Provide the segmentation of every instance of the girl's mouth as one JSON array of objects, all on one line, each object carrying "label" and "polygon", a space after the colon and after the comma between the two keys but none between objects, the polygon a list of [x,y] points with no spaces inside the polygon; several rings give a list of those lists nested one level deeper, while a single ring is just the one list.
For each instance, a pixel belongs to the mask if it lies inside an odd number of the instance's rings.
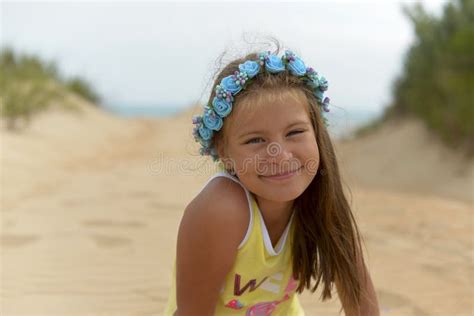
[{"label": "girl's mouth", "polygon": [[300,171],[302,167],[299,168],[293,171],[287,171],[287,172],[270,175],[266,176],[264,175],[260,176],[267,179],[276,180],[284,180],[288,179],[292,177],[298,172]]}]

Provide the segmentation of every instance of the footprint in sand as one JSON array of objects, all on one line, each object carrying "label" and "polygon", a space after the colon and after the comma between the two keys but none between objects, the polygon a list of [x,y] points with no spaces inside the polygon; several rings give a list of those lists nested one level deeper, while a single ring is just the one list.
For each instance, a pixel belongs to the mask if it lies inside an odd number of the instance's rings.
[{"label": "footprint in sand", "polygon": [[1,246],[7,248],[14,248],[29,245],[36,242],[41,239],[38,235],[31,235],[9,234],[1,234],[0,237],[1,242]]},{"label": "footprint in sand", "polygon": [[113,248],[126,246],[132,244],[132,240],[128,238],[115,236],[103,235],[96,234],[96,235],[89,236],[93,239],[92,240],[96,243],[96,245],[102,248]]},{"label": "footprint in sand", "polygon": [[428,263],[422,263],[421,266],[423,270],[436,276],[441,276],[446,274],[446,268],[432,264]]},{"label": "footprint in sand", "polygon": [[4,220],[3,223],[3,227],[4,229],[9,228],[11,228],[15,226],[16,224],[17,223],[13,220]]}]

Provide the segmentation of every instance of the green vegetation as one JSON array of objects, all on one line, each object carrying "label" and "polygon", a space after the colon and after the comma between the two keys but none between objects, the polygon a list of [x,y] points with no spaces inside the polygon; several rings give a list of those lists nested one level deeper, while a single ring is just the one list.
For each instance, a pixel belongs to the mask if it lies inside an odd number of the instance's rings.
[{"label": "green vegetation", "polygon": [[81,96],[87,100],[88,100],[94,104],[99,104],[100,100],[100,98],[96,92],[95,92],[90,84],[84,80],[78,77],[73,77],[75,78],[68,79],[65,84],[68,89],[73,92]]},{"label": "green vegetation", "polygon": [[447,144],[453,147],[462,147],[470,155],[474,154],[474,0],[459,0],[446,3],[441,17],[430,16],[419,3],[410,7],[403,7],[403,12],[414,25],[416,39],[405,56],[402,74],[393,84],[393,100],[380,120],[360,129],[357,134],[363,134],[372,129],[388,118],[396,116],[412,115],[419,118]]},{"label": "green vegetation", "polygon": [[55,102],[61,107],[71,110],[77,109],[72,103],[67,100],[68,91],[74,93],[88,100],[94,104],[101,102],[99,96],[95,93],[90,85],[82,79],[77,77],[70,79],[64,79],[59,74],[56,65],[52,62],[46,62],[35,56],[26,54],[21,55],[16,53],[10,48],[4,48],[0,50],[0,114],[6,121],[6,127],[10,130],[15,130],[19,128],[18,121],[23,120],[27,125],[30,121],[31,117],[49,107]]}]

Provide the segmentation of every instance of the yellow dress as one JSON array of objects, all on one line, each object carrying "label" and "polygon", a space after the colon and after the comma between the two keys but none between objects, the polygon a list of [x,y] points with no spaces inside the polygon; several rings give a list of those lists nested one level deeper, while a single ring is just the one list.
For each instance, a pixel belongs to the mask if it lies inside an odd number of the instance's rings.
[{"label": "yellow dress", "polygon": [[[275,248],[273,247],[260,210],[253,196],[237,178],[225,171],[217,171],[207,182],[203,188],[215,177],[223,176],[229,178],[238,183],[244,188],[247,196],[251,218],[246,235],[239,246],[236,260],[233,267],[226,276],[216,306],[215,315],[220,316],[226,315],[269,316],[304,316],[304,312],[301,306],[296,291],[297,283],[292,276],[291,246],[294,228],[293,221],[293,213],[285,230]],[[176,259],[174,259],[172,281],[164,316],[172,316],[176,309]]]}]

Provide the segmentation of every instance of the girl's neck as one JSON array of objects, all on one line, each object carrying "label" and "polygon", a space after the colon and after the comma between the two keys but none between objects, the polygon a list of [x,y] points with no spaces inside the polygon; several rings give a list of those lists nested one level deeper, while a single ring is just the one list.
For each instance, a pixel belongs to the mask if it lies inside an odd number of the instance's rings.
[{"label": "girl's neck", "polygon": [[259,208],[261,212],[265,222],[266,227],[270,229],[275,227],[276,229],[286,227],[293,212],[293,208],[294,200],[283,202],[277,201],[267,200],[258,196],[254,195]]}]

